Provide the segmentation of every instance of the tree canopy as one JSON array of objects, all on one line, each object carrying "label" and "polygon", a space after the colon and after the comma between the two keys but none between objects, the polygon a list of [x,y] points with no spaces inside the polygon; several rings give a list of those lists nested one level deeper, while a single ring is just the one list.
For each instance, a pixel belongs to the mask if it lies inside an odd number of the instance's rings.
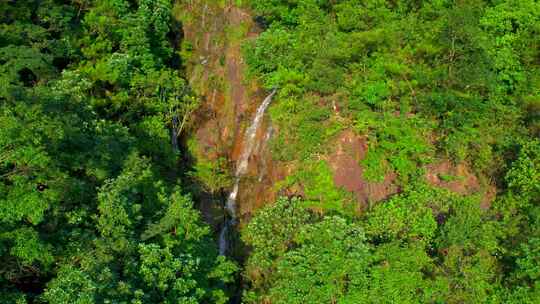
[{"label": "tree canopy", "polygon": [[[173,1],[169,0],[0,0],[0,297],[0,303],[96,304],[101,303],[461,303],[539,303],[540,287],[540,2],[536,0],[331,0]],[[239,143],[219,142],[228,133],[240,141],[250,106],[221,96],[210,101],[190,87],[195,80],[185,67],[190,64],[220,85],[215,89],[252,97],[269,88],[277,92],[268,110],[271,128],[254,150],[264,151],[247,161],[260,162],[258,179],[233,174]],[[228,217],[202,208],[204,194],[211,203],[226,203],[227,192],[235,183],[239,205],[247,204],[241,191],[261,190],[273,198],[251,214],[236,214],[225,224],[214,220]],[[205,52],[221,51],[215,65],[195,52],[182,31],[182,21],[215,17],[213,31],[224,21],[208,12],[214,5],[228,22],[221,38],[217,33],[195,31],[190,38],[206,44]],[[345,162],[358,182],[355,189],[384,193],[377,199],[359,197],[337,184],[335,155],[344,157],[360,155]],[[220,226],[231,235],[235,229],[240,236],[229,256],[218,254],[217,241]],[[220,145],[215,158],[193,159],[189,153],[203,144]],[[222,126],[210,115],[223,115],[236,126]],[[212,79],[221,73],[234,78],[234,93],[224,79]],[[248,30],[243,18],[251,13],[255,27]],[[345,133],[354,149],[339,144]],[[206,113],[211,107],[224,107],[215,113]],[[202,6],[202,15],[197,15],[195,6]]]},{"label": "tree canopy", "polygon": [[225,303],[229,297],[224,286],[233,279],[236,265],[218,254],[210,230],[193,207],[192,197],[182,185],[177,156],[170,144],[171,128],[178,135],[172,124],[173,117],[184,118],[196,102],[177,66],[176,44],[169,38],[179,30],[171,28],[173,2],[160,0],[128,1],[30,1],[2,1],[0,21],[0,218],[0,297],[2,303]]}]

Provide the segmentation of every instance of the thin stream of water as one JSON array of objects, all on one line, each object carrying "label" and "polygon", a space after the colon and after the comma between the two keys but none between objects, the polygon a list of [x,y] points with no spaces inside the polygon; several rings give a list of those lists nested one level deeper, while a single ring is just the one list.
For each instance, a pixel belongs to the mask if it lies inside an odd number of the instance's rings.
[{"label": "thin stream of water", "polygon": [[243,150],[237,162],[236,170],[234,178],[234,184],[233,189],[229,195],[225,207],[230,218],[225,223],[220,232],[219,239],[219,251],[220,255],[225,255],[228,248],[228,238],[229,229],[236,224],[236,200],[238,195],[240,179],[247,171],[248,167],[249,159],[254,149],[256,142],[256,135],[262,121],[264,114],[277,90],[273,89],[271,93],[266,97],[258,108],[251,124],[246,131]]}]

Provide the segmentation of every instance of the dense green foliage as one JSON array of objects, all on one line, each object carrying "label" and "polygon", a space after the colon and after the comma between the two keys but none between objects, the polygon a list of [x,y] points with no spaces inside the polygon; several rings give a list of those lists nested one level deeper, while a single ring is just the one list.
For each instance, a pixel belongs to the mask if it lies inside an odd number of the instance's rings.
[{"label": "dense green foliage", "polygon": [[509,149],[515,136],[538,135],[538,108],[539,102],[538,25],[540,21],[540,4],[536,1],[407,1],[352,0],[342,1],[307,0],[295,1],[263,1],[251,0],[250,4],[269,27],[255,40],[246,46],[246,57],[252,74],[260,78],[267,87],[280,86],[280,101],[272,110],[273,121],[279,125],[281,132],[275,140],[276,157],[286,160],[304,158],[321,151],[336,129],[352,127],[360,133],[369,135],[370,149],[366,162],[368,178],[379,181],[384,173],[394,169],[404,181],[438,152],[456,161],[469,161],[478,170],[489,174],[505,165],[500,150]]},{"label": "dense green foliage", "polygon": [[[540,199],[538,120],[540,96],[539,60],[540,3],[536,1],[445,1],[326,0],[268,1],[250,0],[250,4],[266,31],[245,46],[245,53],[251,74],[268,87],[280,87],[279,100],[271,110],[271,117],[281,132],[273,141],[274,156],[281,161],[300,160],[297,171],[283,185],[299,184],[302,188],[303,201],[281,199],[255,216],[243,233],[244,241],[254,248],[244,271],[250,285],[244,295],[247,302],[256,303],[537,303],[540,296],[538,219]],[[365,179],[381,182],[389,172],[397,172],[402,192],[383,203],[370,206],[364,214],[356,216],[346,209],[346,196],[340,195],[320,154],[331,148],[335,134],[346,127],[368,137],[369,149],[362,163]],[[426,165],[438,159],[449,159],[455,163],[469,163],[482,181],[497,182],[499,193],[490,210],[482,209],[483,195],[461,195],[425,184]]]},{"label": "dense green foliage", "polygon": [[[387,0],[296,0],[190,1],[187,6],[167,0],[18,0],[0,2],[0,282],[0,303],[237,303],[538,303],[540,296],[540,4],[538,0]],[[239,17],[229,6],[247,5],[261,28],[258,38],[246,39],[243,50],[247,74],[266,88],[279,89],[269,110],[275,132],[269,143],[277,168],[272,174],[287,176],[272,188],[276,192],[286,188],[299,197],[282,197],[255,212],[248,222],[239,214],[241,245],[230,251],[245,256],[242,280],[237,280],[237,264],[217,253],[216,236],[195,207],[198,190],[216,199],[235,182],[230,160],[222,156],[189,164],[189,153],[203,153],[193,137],[179,150],[181,132],[197,130],[192,117],[200,103],[186,81],[183,58],[197,53],[188,42],[181,51],[181,26],[172,12],[195,18],[182,10],[191,5],[218,5],[230,19]],[[362,187],[369,187],[395,173],[395,191],[381,202],[358,202],[355,195],[336,186],[331,156],[337,138],[344,130],[368,141],[362,161]],[[478,191],[452,191],[425,179],[430,165],[441,162],[470,169]],[[236,28],[229,22],[224,39],[239,41],[250,32],[244,22]],[[219,61],[222,66],[236,60],[228,53]],[[494,186],[495,198],[487,197],[487,186]],[[442,182],[461,178],[438,174]],[[256,182],[245,179],[240,186]]]},{"label": "dense green foliage", "polygon": [[[299,201],[283,199],[259,212],[244,231],[243,238],[253,249],[245,270],[251,285],[245,294],[245,300],[251,303],[385,303],[536,303],[540,285],[538,270],[538,219],[532,217],[538,214],[538,206],[532,207],[520,196],[514,208],[500,212],[488,212],[479,208],[479,196],[462,197],[449,191],[418,184],[408,188],[401,194],[375,207],[360,218],[314,214]],[[505,196],[496,204],[505,208],[510,206]],[[515,210],[527,206],[532,209]],[[530,181],[527,186],[538,184]],[[519,217],[520,224],[513,222]],[[500,216],[508,218],[500,221]]]},{"label": "dense green foliage", "polygon": [[1,1],[0,6],[0,257],[0,302],[5,303],[202,303],[226,303],[225,284],[231,280],[235,266],[217,253],[209,228],[202,222],[190,196],[179,186],[178,156],[170,145],[170,129],[179,132],[170,121],[185,121],[185,116],[195,103],[178,70],[172,27],[172,2],[163,0],[116,1]]}]

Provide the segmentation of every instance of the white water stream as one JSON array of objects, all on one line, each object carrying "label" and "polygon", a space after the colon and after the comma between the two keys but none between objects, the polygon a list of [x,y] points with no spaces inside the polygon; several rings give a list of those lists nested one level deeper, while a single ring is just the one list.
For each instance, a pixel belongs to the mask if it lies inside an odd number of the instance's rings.
[{"label": "white water stream", "polygon": [[228,248],[228,241],[229,227],[236,225],[236,201],[239,190],[240,177],[247,172],[249,159],[254,149],[256,142],[256,135],[262,121],[265,112],[271,102],[273,97],[276,93],[276,89],[273,89],[271,93],[266,97],[258,108],[254,118],[251,124],[246,131],[242,153],[240,154],[240,158],[238,159],[234,178],[234,184],[233,189],[229,195],[225,207],[230,218],[225,223],[219,235],[219,254],[224,256]]}]

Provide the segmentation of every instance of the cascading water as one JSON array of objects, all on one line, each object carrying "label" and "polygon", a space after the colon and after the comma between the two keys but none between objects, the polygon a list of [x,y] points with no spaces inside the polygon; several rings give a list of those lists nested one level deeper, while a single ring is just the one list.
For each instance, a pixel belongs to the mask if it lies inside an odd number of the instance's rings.
[{"label": "cascading water", "polygon": [[227,238],[230,227],[236,225],[236,201],[239,190],[240,177],[247,172],[249,160],[255,146],[256,134],[260,126],[264,114],[277,90],[278,89],[273,89],[271,93],[266,97],[258,108],[251,124],[245,134],[245,140],[242,153],[240,154],[240,158],[238,159],[234,178],[234,184],[233,189],[229,195],[225,207],[229,215],[230,219],[226,221],[219,235],[219,251],[220,255],[225,255],[228,247],[228,242]]}]

